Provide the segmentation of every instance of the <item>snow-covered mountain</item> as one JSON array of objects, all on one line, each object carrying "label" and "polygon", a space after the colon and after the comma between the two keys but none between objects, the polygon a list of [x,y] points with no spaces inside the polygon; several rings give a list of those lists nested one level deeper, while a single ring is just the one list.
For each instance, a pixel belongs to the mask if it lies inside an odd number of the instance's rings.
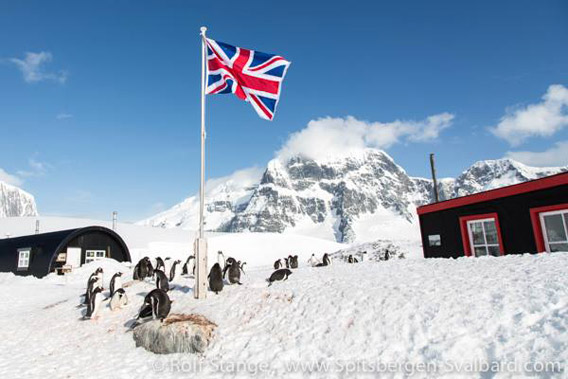
[{"label": "snow-covered mountain", "polygon": [[[292,231],[344,242],[362,241],[380,238],[408,238],[409,229],[416,228],[416,207],[431,202],[433,198],[433,187],[431,179],[411,177],[385,152],[374,149],[364,149],[354,154],[334,160],[318,161],[297,156],[284,160],[277,158],[270,161],[261,177],[258,170],[253,174],[243,173],[209,183],[206,195],[206,229],[213,231],[236,232],[283,232]],[[448,178],[439,180],[439,193],[442,200],[538,178],[559,172],[568,168],[533,168],[509,159],[478,161],[456,179]],[[140,224],[167,227],[196,228],[198,217],[198,196],[193,196],[169,210],[141,222]]]},{"label": "snow-covered mountain", "polygon": [[36,216],[37,216],[37,209],[34,197],[21,189],[3,182],[0,182],[0,217]]}]

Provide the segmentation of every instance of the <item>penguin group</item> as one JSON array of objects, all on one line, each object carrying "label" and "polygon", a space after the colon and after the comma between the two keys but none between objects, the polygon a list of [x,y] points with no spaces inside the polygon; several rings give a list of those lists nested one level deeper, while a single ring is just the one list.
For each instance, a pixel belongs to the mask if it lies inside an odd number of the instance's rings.
[{"label": "penguin group", "polygon": [[274,262],[274,269],[277,270],[281,268],[285,267],[288,269],[294,269],[298,268],[299,264],[298,263],[298,257],[297,255],[291,256],[293,255],[289,255],[288,257],[282,259],[278,259],[278,260]]},{"label": "penguin group", "polygon": [[225,284],[225,280],[227,280],[228,284],[235,284],[242,285],[241,280],[241,273],[245,274],[243,266],[247,263],[239,261],[232,257],[225,259],[224,253],[222,251],[218,251],[217,258],[217,262],[212,267],[208,275],[209,289],[216,294],[217,294],[223,290]]},{"label": "penguin group", "polygon": [[103,302],[110,299],[110,305],[111,310],[119,309],[125,306],[128,302],[128,300],[122,284],[122,273],[118,272],[113,275],[110,281],[109,296],[108,298],[103,298],[103,292],[104,288],[103,281],[103,270],[100,266],[90,275],[87,283],[87,287],[82,304],[87,307],[84,319],[96,319],[102,307]]}]

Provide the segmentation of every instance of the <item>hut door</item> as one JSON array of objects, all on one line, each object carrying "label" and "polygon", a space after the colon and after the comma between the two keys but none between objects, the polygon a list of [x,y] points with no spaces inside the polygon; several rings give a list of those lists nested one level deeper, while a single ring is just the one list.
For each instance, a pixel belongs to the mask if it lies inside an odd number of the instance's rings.
[{"label": "hut door", "polygon": [[81,248],[77,247],[68,247],[67,250],[66,264],[72,266],[73,268],[77,268],[81,266]]}]

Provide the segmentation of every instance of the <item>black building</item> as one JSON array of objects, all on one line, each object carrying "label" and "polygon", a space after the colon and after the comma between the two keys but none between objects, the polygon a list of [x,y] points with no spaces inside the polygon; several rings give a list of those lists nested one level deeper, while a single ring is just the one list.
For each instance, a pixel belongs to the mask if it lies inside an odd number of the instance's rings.
[{"label": "black building", "polygon": [[420,221],[424,257],[452,257],[515,254],[527,253],[568,251],[568,172],[510,186],[423,206],[417,209]]},{"label": "black building", "polygon": [[81,228],[5,239],[0,239],[0,272],[12,272],[18,275],[31,275],[42,277],[54,271],[61,273],[102,258],[112,258],[118,261],[131,261],[129,250],[122,238],[115,232],[107,228],[99,226]]}]

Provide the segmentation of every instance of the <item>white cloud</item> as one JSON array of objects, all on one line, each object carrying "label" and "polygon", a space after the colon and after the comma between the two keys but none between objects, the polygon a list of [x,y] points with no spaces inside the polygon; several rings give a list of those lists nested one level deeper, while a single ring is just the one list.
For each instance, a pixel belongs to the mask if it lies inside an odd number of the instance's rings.
[{"label": "white cloud", "polygon": [[0,182],[2,182],[16,186],[20,186],[22,184],[22,180],[18,177],[14,175],[8,173],[1,168],[0,169]]},{"label": "white cloud", "polygon": [[387,123],[362,121],[350,116],[345,118],[334,118],[328,117],[310,121],[307,127],[291,135],[277,154],[279,158],[286,159],[295,155],[300,155],[314,159],[324,159],[348,155],[367,147],[387,149],[394,144],[402,142],[426,142],[436,140],[442,131],[451,125],[454,115],[449,113],[441,113],[419,121],[404,121],[398,120]]},{"label": "white cloud", "polygon": [[73,118],[73,115],[68,113],[58,113],[56,117],[57,120],[63,120],[71,118]]},{"label": "white cloud", "polygon": [[54,81],[60,83],[65,83],[68,74],[64,71],[54,72],[45,71],[43,67],[46,63],[50,62],[53,58],[51,53],[42,51],[38,53],[26,52],[24,59],[14,58],[10,58],[9,61],[16,65],[22,73],[24,79],[27,83],[31,83],[43,81]]},{"label": "white cloud", "polygon": [[216,178],[212,178],[206,181],[205,188],[205,193],[210,195],[212,191],[219,190],[218,186],[223,183],[226,191],[237,190],[251,186],[257,183],[262,176],[264,170],[258,167],[252,167],[238,170],[227,176]]},{"label": "white cloud", "polygon": [[506,157],[510,158],[531,166],[543,167],[562,166],[568,166],[568,141],[560,141],[547,150],[541,152],[521,151],[510,151],[506,153]]},{"label": "white cloud", "polygon": [[20,170],[17,172],[19,176],[24,177],[37,177],[44,176],[52,166],[48,163],[39,161],[32,157],[28,160],[29,170]]},{"label": "white cloud", "polygon": [[533,137],[548,137],[568,126],[568,89],[562,85],[550,85],[541,102],[513,110],[507,111],[506,115],[502,117],[498,125],[490,129],[492,133],[498,137],[507,140],[512,146],[518,146],[528,138]]}]

